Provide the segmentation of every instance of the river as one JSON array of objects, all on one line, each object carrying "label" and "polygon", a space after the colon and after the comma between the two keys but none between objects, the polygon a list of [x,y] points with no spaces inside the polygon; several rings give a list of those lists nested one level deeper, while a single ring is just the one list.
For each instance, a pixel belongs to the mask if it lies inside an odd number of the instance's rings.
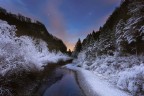
[{"label": "river", "polygon": [[64,68],[57,68],[51,69],[50,67],[50,71],[47,74],[46,78],[43,81],[38,91],[38,92],[40,95],[41,96],[85,96],[84,93],[80,87],[78,83],[77,76],[76,78],[76,73],[74,71]]}]

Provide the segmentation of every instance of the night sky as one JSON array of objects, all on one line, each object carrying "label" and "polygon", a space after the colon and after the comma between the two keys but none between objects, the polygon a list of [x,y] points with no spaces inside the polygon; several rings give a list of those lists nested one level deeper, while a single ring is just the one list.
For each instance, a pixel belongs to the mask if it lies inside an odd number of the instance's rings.
[{"label": "night sky", "polygon": [[7,9],[9,11],[16,13],[20,13],[24,15],[38,20],[45,24],[49,32],[50,33],[63,40],[65,44],[66,44],[68,48],[73,49],[74,44],[77,42],[78,38],[82,38],[81,39],[85,38],[87,34],[92,32],[94,30],[98,30],[100,26],[102,26],[105,22],[106,20],[116,7],[119,6],[121,0],[0,0],[0,6]]}]

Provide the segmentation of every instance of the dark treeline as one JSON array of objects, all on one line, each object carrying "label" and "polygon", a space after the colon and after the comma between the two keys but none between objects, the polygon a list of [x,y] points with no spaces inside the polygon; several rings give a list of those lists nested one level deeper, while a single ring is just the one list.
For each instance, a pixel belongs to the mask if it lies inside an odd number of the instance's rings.
[{"label": "dark treeline", "polygon": [[73,57],[76,58],[77,58],[78,53],[82,50],[82,44],[80,39],[79,38],[75,46],[74,51],[72,54]]},{"label": "dark treeline", "polygon": [[1,19],[8,22],[11,25],[15,25],[17,29],[18,29],[16,33],[18,37],[19,36],[25,35],[40,39],[45,40],[43,41],[47,42],[49,50],[51,51],[54,50],[64,52],[66,52],[67,49],[65,45],[62,41],[62,40],[59,39],[55,37],[49,33],[48,32],[46,28],[41,22],[37,21],[33,21],[29,18],[21,15],[22,14],[19,14],[15,15],[17,14],[8,13],[5,9],[1,8],[0,9],[0,19]]}]

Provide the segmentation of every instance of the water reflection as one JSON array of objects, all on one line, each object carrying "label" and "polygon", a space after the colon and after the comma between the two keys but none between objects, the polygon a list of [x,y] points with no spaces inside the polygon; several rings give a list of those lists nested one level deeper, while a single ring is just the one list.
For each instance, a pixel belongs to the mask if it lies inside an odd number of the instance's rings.
[{"label": "water reflection", "polygon": [[[63,73],[63,77],[54,84],[50,86],[50,87],[46,89],[43,96],[84,96],[81,90],[77,84],[76,80],[75,79],[75,75],[72,71],[68,70],[63,72],[62,73]],[[63,70],[59,70],[55,73],[61,73],[61,71]]]}]

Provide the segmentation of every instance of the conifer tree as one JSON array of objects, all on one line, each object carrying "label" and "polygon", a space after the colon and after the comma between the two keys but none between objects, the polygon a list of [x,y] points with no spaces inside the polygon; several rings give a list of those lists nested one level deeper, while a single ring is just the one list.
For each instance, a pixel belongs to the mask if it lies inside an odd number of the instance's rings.
[{"label": "conifer tree", "polygon": [[74,51],[72,56],[76,58],[78,54],[81,50],[82,48],[82,44],[80,39],[79,38],[75,46]]}]

